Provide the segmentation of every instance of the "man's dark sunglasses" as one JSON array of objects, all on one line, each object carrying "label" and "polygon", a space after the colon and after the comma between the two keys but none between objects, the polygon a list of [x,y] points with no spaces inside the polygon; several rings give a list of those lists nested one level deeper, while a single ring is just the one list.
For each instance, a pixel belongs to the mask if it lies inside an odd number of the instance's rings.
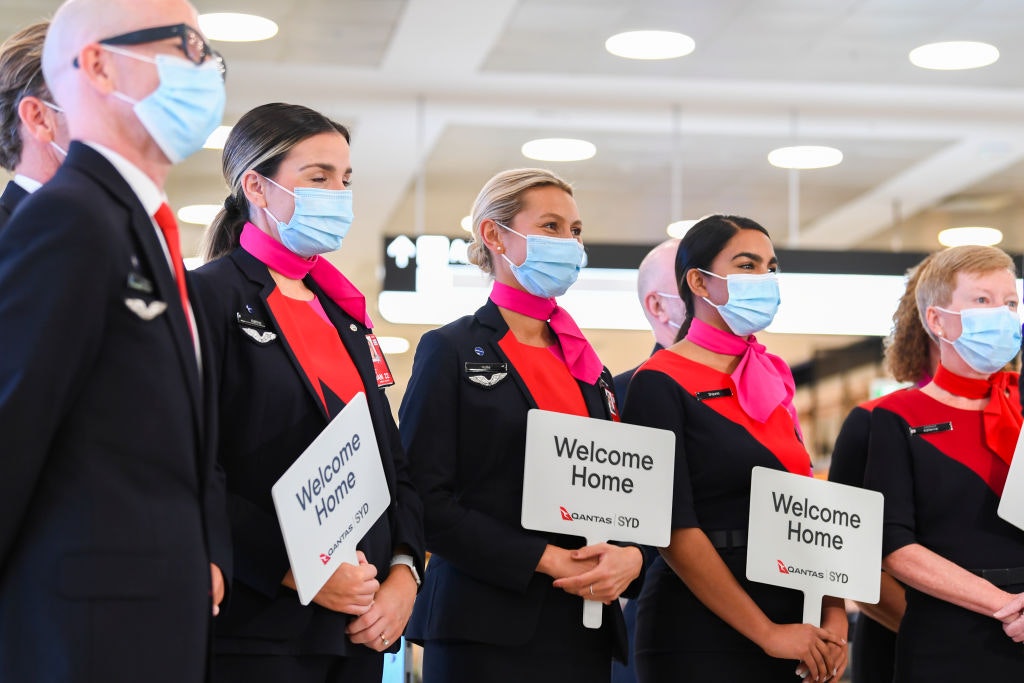
[{"label": "man's dark sunglasses", "polygon": [[[226,78],[226,65],[222,56],[210,47],[200,34],[194,29],[186,24],[172,25],[143,29],[122,34],[97,41],[101,44],[120,46],[138,45],[160,41],[172,38],[180,38],[181,44],[177,46],[188,60],[199,66],[209,59],[213,60],[217,65],[222,75]],[[78,61],[77,56],[73,61],[73,66],[78,69]]]}]

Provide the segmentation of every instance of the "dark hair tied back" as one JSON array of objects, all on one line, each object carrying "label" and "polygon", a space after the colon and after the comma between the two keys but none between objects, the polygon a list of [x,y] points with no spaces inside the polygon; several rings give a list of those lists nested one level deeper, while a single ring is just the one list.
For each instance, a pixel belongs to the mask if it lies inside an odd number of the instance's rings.
[{"label": "dark hair tied back", "polygon": [[240,208],[237,200],[234,195],[229,195],[223,202],[224,209],[228,216],[237,216],[240,212]]}]

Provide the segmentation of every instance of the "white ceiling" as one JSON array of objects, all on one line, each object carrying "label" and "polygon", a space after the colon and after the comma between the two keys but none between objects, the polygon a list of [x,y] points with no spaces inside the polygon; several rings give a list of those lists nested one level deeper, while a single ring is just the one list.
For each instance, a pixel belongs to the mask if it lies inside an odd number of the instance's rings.
[{"label": "white ceiling", "polygon": [[[356,223],[337,261],[371,295],[378,287],[381,235],[425,231],[460,235],[458,224],[485,180],[502,168],[536,164],[519,155],[521,143],[536,136],[586,137],[597,145],[597,156],[585,162],[547,164],[575,185],[587,241],[655,244],[670,220],[721,211],[751,216],[769,228],[779,246],[932,250],[938,230],[955,225],[991,225],[1004,230],[1006,250],[1024,252],[1024,43],[1024,1],[1010,0],[436,0],[197,0],[199,11],[243,11],[268,16],[282,27],[278,37],[264,43],[215,45],[229,62],[227,124],[261,102],[284,101],[309,105],[352,127]],[[693,36],[698,47],[689,57],[665,62],[632,62],[609,55],[602,46],[608,35],[630,29],[671,29]],[[796,142],[839,146],[846,158],[838,168],[800,172],[799,236],[789,239],[789,172],[769,166],[765,156],[773,147]],[[921,43],[952,39],[994,42],[1003,56],[991,67],[967,72],[930,72],[910,66],[906,53]],[[217,152],[202,151],[173,171],[168,188],[173,205],[222,201],[226,193]],[[0,0],[0,31],[5,35],[52,12],[58,0]],[[633,365],[648,350],[645,336],[599,337],[613,371]],[[185,231],[186,251],[198,241],[199,227]],[[678,188],[669,186],[673,161],[682,169]],[[809,355],[809,345],[796,345],[790,361]],[[416,178],[422,178],[421,212],[417,217]],[[670,215],[675,191],[684,216]]]}]

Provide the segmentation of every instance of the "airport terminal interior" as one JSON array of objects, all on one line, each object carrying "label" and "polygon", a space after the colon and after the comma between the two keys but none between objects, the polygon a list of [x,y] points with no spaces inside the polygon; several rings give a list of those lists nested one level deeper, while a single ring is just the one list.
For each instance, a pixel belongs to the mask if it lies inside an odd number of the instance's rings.
[{"label": "airport terminal interior", "polygon": [[[193,0],[200,13],[240,12],[273,20],[276,33],[255,41],[256,26],[232,35],[211,24],[202,26],[227,62],[227,106],[221,138],[236,119],[255,105],[276,101],[309,105],[351,128],[355,222],[343,246],[329,258],[363,290],[397,384],[388,393],[396,412],[410,374],[417,341],[424,332],[474,310],[486,297],[488,281],[465,262],[465,245],[472,237],[462,224],[481,185],[499,170],[524,166],[548,167],[573,184],[591,264],[567,305],[613,374],[638,365],[655,343],[635,299],[636,265],[647,250],[708,213],[750,216],[769,229],[780,256],[782,300],[779,323],[758,338],[797,369],[797,405],[817,473],[826,471],[837,429],[854,404],[893,387],[881,363],[881,348],[908,266],[960,236],[946,229],[978,227],[964,239],[999,244],[1021,267],[1024,242],[1024,49],[1020,40],[1024,3],[1016,0],[296,0]],[[184,256],[195,256],[203,229],[226,196],[217,139],[172,170],[166,189],[181,223]],[[613,35],[637,30],[677,32],[693,39],[681,57],[636,59],[613,54],[605,44]],[[973,68],[919,67],[909,57],[915,48],[944,41],[973,41],[996,47],[995,61]],[[0,34],[6,35],[53,12],[60,0],[0,0]],[[591,144],[576,161],[527,157],[526,142],[552,138],[584,141]],[[809,146],[831,148],[833,157],[819,163],[778,161],[772,150]]]}]

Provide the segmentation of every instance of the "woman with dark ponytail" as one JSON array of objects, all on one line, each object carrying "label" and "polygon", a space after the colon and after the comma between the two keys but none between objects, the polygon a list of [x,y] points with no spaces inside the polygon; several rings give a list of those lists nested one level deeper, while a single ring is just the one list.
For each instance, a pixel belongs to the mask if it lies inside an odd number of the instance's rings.
[{"label": "woman with dark ponytail", "polygon": [[[217,619],[214,668],[216,681],[325,683],[381,681],[384,651],[395,651],[412,609],[423,567],[422,506],[407,475],[405,456],[384,390],[393,381],[373,333],[364,296],[322,255],[339,248],[352,220],[351,174],[348,130],[307,107],[278,103],[259,106],[241,117],[228,137],[223,154],[223,173],[232,193],[204,237],[202,252],[210,262],[194,272],[195,304],[203,309],[213,343],[203,349],[204,374],[217,396],[219,459],[226,474],[235,566],[230,602]],[[271,495],[271,487],[341,409],[361,392],[366,396],[391,500],[389,507],[359,543],[357,564],[341,562],[309,606],[300,605]]]},{"label": "woman with dark ponytail", "polygon": [[680,330],[680,342],[653,355],[635,374],[628,389],[623,421],[674,431],[677,439],[671,541],[649,570],[638,605],[636,651],[638,678],[646,683],[699,680],[792,682],[801,674],[814,681],[839,680],[845,667],[847,620],[842,600],[825,597],[820,628],[801,623],[803,598],[798,591],[751,582],[745,575],[751,470],[759,466],[810,476],[812,466],[801,436],[793,404],[794,382],[784,360],[767,352],[753,335],[771,324],[780,300],[776,276],[777,260],[767,231],[751,219],[715,214],[699,221],[683,238],[677,251],[676,274],[687,316]]}]

